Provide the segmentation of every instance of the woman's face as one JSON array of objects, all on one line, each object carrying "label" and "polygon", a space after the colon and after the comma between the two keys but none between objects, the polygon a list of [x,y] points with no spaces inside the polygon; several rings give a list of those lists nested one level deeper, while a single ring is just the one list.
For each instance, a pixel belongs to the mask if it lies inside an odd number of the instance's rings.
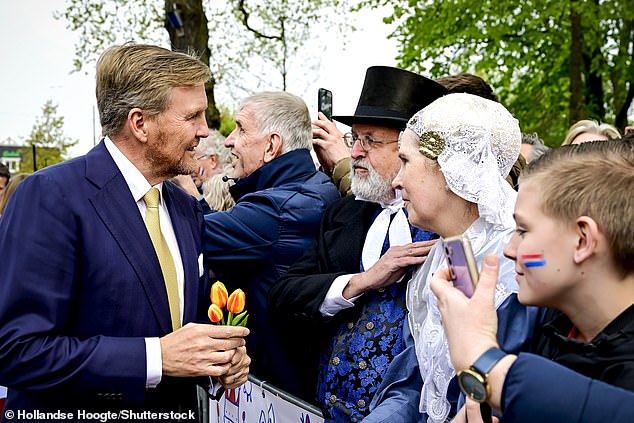
[{"label": "woman's face", "polygon": [[444,209],[452,194],[446,188],[446,181],[436,161],[429,159],[419,152],[418,137],[412,130],[406,129],[401,135],[399,151],[399,157],[401,161],[401,168],[392,184],[395,189],[401,189],[410,222],[414,226],[439,233],[438,220],[443,214]]}]

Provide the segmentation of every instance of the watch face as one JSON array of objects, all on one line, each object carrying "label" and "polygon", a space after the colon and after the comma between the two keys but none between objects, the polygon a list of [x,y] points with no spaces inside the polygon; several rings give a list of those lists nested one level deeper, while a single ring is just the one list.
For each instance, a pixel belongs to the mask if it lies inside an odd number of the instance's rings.
[{"label": "watch face", "polygon": [[486,401],[487,397],[487,393],[485,385],[479,376],[474,374],[469,371],[464,371],[460,373],[458,381],[461,389],[464,394],[473,400],[477,402],[482,402]]}]

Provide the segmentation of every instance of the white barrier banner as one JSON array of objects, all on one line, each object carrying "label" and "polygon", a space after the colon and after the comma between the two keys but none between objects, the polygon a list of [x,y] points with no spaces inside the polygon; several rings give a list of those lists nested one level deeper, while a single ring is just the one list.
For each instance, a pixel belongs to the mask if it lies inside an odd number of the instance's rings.
[{"label": "white barrier banner", "polygon": [[218,401],[210,400],[209,407],[210,423],[284,423],[288,422],[299,423],[323,423],[324,419],[311,412],[280,397],[250,381],[238,388],[227,390]]}]

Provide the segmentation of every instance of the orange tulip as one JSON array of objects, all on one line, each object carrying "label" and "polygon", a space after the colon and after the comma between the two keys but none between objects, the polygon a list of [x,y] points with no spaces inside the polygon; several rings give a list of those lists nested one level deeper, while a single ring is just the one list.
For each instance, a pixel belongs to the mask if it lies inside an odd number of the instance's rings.
[{"label": "orange tulip", "polygon": [[244,310],[246,301],[245,293],[240,289],[236,289],[229,297],[227,301],[227,310],[234,314],[239,314]]},{"label": "orange tulip", "polygon": [[208,310],[208,316],[212,323],[216,323],[220,322],[223,318],[223,313],[222,309],[215,304],[211,304]]},{"label": "orange tulip", "polygon": [[227,290],[224,284],[220,281],[216,281],[211,288],[210,296],[212,303],[219,307],[219,308],[223,308],[227,304],[228,294]]}]

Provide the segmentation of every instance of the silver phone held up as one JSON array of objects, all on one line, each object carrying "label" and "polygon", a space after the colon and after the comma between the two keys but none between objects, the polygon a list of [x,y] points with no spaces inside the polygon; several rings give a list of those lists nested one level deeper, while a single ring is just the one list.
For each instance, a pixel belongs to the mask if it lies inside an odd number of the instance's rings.
[{"label": "silver phone held up", "polygon": [[451,279],[455,288],[460,289],[469,299],[473,294],[474,290],[477,283],[479,274],[476,261],[471,246],[468,236],[464,234],[443,239],[443,246],[447,261]]}]

